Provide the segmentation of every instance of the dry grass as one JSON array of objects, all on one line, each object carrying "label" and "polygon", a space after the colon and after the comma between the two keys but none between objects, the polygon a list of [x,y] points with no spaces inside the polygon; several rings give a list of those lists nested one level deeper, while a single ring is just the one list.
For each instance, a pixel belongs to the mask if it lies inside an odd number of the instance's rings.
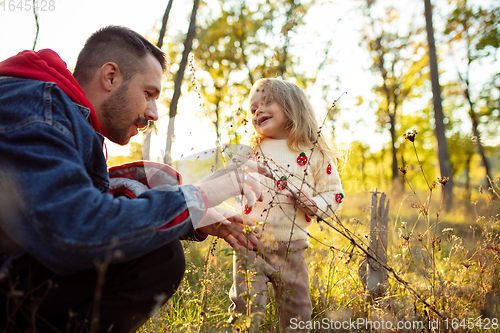
[{"label": "dry grass", "polygon": [[[348,230],[348,237],[322,222],[310,227],[310,248],[306,251],[309,268],[313,316],[311,320],[317,324],[310,332],[344,331],[349,332],[377,331],[378,327],[392,328],[392,332],[432,332],[461,331],[466,332],[499,331],[500,269],[500,244],[498,233],[500,226],[500,201],[499,190],[500,180],[495,180],[489,189],[476,194],[472,202],[456,202],[454,208],[448,212],[441,211],[440,189],[431,185],[428,192],[417,193],[413,191],[389,194],[391,205],[389,221],[388,270],[388,290],[379,298],[371,299],[360,280],[360,268],[365,258],[369,235],[370,193],[347,195],[341,213],[327,222],[342,231]],[[228,294],[232,281],[232,252],[221,242],[215,244],[207,242],[199,244],[189,244],[186,248],[188,267],[185,278],[178,292],[139,332],[225,332],[250,331],[251,317],[244,318],[238,327],[228,324],[229,314],[227,310],[230,304]],[[265,317],[258,331],[265,332],[277,332],[276,300],[271,298],[268,302]],[[351,322],[339,330],[333,326]],[[353,330],[352,322],[358,325]]]}]

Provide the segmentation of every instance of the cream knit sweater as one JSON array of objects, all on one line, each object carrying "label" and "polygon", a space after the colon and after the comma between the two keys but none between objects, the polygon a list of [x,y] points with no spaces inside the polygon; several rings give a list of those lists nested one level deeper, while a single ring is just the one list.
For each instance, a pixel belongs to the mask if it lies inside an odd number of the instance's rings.
[{"label": "cream knit sweater", "polygon": [[[332,217],[341,205],[335,200],[335,194],[343,192],[340,179],[332,159],[325,160],[319,149],[315,149],[312,153],[310,148],[303,151],[309,159],[305,166],[300,166],[297,161],[300,151],[292,151],[286,145],[286,140],[267,139],[262,140],[255,154],[259,162],[267,164],[273,172],[274,180],[263,176],[258,175],[263,194],[263,202],[257,202],[247,216],[251,221],[264,223],[261,238],[261,242],[269,244],[273,242],[284,242],[307,239],[307,230],[312,220],[307,223],[305,213],[301,210],[294,207],[293,200],[285,196],[291,191],[302,190],[315,202],[318,208],[317,214],[323,218]],[[282,176],[286,177],[287,188],[280,190],[275,182]],[[327,167],[331,163],[331,173],[327,173]]]}]

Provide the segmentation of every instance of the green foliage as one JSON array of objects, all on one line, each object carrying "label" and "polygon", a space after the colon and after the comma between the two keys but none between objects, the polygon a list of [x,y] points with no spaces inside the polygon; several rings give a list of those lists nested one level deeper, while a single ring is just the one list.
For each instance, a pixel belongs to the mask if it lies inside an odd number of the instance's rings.
[{"label": "green foliage", "polygon": [[374,3],[369,3],[365,8],[365,14],[368,18],[368,22],[362,31],[362,45],[366,47],[372,59],[371,70],[381,77],[373,88],[378,106],[376,113],[379,125],[390,130],[392,150],[392,178],[395,182],[398,178],[397,170],[398,166],[398,145],[397,138],[401,137],[401,133],[397,133],[398,125],[407,123],[399,119],[404,102],[408,99],[419,97],[420,93],[418,87],[423,85],[425,81],[423,70],[427,64],[428,60],[422,44],[422,36],[423,28],[414,26],[413,20],[409,21],[408,27],[401,28],[403,18],[401,18],[397,9],[393,7],[380,8],[384,14],[379,17],[375,17]]},{"label": "green foliage", "polygon": [[479,109],[479,118],[485,131],[488,138],[498,138],[498,125],[500,125],[500,72],[496,72],[484,85],[479,93],[478,99]]},{"label": "green foliage", "polygon": [[[491,179],[492,175],[491,165],[485,153],[485,139],[483,129],[481,122],[486,118],[485,113],[490,114],[493,110],[483,107],[489,103],[481,99],[475,90],[471,72],[479,60],[490,55],[489,50],[485,53],[485,48],[483,32],[490,30],[488,26],[499,24],[494,20],[490,20],[488,12],[474,5],[470,6],[466,1],[459,1],[454,9],[449,15],[445,32],[451,39],[450,43],[452,47],[456,44],[462,45],[465,50],[466,56],[464,57],[465,69],[461,71],[457,71],[458,81],[463,88],[461,90],[467,106],[466,110],[469,116],[472,127],[473,140],[477,147],[478,152],[481,158],[485,173],[485,184],[488,184]],[[466,190],[468,190],[469,175],[467,171]],[[494,48],[495,42],[488,43]],[[470,166],[470,157],[467,162]]]},{"label": "green foliage", "polygon": [[471,54],[470,61],[496,54],[496,49],[500,48],[500,9],[494,1],[490,3],[488,7],[479,6],[474,1],[452,0],[454,7],[448,17],[446,28],[444,33],[450,37],[452,41],[464,41],[471,44]]},{"label": "green foliage", "polygon": [[[500,123],[499,108],[500,87],[499,83],[500,71],[493,66],[489,77],[483,74],[477,82],[473,81],[471,73],[480,62],[496,61],[500,45],[500,35],[498,34],[500,25],[500,9],[492,2],[486,7],[478,6],[475,2],[467,1],[453,1],[454,8],[448,16],[444,34],[447,39],[451,49],[463,49],[466,55],[459,60],[466,64],[465,70],[457,71],[458,76],[457,87],[452,97],[464,100],[467,104],[469,114],[472,119],[473,126],[477,126],[486,137],[482,137],[483,143],[488,145],[488,139],[496,139],[497,128]],[[478,132],[473,134],[477,136]]]},{"label": "green foliage", "polygon": [[[391,150],[391,145],[387,143],[382,150],[375,152],[370,151],[369,145],[355,140],[346,150],[349,152],[345,162],[340,167],[340,175],[343,182],[344,191],[349,194],[361,193],[367,191],[373,191],[377,188],[382,191],[393,191],[391,163],[392,157],[389,153]],[[412,130],[416,130],[419,134],[415,140],[415,149],[419,157],[427,178],[432,179],[436,177],[435,168],[437,164],[437,158],[434,152],[434,132],[428,127],[428,113],[424,112],[401,116],[402,122],[408,124],[408,128],[398,128],[397,133],[401,133],[396,139],[396,145],[398,153],[398,164],[411,170],[419,170],[420,168],[413,149],[403,137],[403,133]],[[422,176],[418,174],[411,178],[412,183],[420,190],[425,190],[427,186]]]},{"label": "green foliage", "polygon": [[[286,51],[291,43],[291,35],[295,26],[300,24],[308,6],[295,1],[278,2],[274,1],[257,1],[249,3],[238,1],[220,1],[217,11],[213,10],[199,27],[193,50],[195,55],[192,70],[194,89],[199,91],[203,106],[202,117],[206,118],[214,125],[217,137],[225,143],[240,143],[243,134],[238,129],[246,117],[244,104],[251,87],[256,80],[263,77],[271,77],[294,78],[302,87],[310,79],[296,70],[298,60]],[[275,38],[269,38],[272,34],[281,35],[286,39],[282,48],[278,47],[279,41]],[[281,31],[276,29],[281,27]]]}]

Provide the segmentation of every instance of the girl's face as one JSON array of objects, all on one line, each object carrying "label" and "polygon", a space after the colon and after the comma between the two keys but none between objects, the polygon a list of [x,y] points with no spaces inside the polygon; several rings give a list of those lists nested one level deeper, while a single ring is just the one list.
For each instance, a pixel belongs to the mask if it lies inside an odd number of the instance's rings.
[{"label": "girl's face", "polygon": [[287,117],[279,104],[274,101],[272,97],[267,97],[262,87],[257,88],[251,96],[250,105],[250,109],[252,116],[252,123],[254,128],[258,134],[268,138],[279,139],[285,139],[288,137],[287,122]]}]

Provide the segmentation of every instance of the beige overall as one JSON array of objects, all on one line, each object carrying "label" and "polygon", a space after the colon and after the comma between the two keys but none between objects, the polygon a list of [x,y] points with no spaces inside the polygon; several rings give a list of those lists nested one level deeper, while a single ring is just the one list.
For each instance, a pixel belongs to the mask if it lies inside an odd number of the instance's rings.
[{"label": "beige overall", "polygon": [[[238,251],[234,257],[233,282],[229,295],[233,303],[230,308],[231,313],[247,314],[247,294],[252,298],[251,313],[262,312],[262,316],[266,312],[267,290],[267,283],[272,282],[279,318],[280,332],[308,332],[308,330],[285,330],[290,324],[291,318],[296,318],[297,322],[310,320],[312,309],[310,294],[307,264],[305,260],[305,250],[308,246],[307,241],[303,240],[291,241],[287,251],[287,243],[281,242],[276,244],[278,248],[265,247],[261,248],[261,255],[257,256],[255,252],[248,250],[248,264],[246,261],[247,251]],[[252,265],[253,270],[250,278],[250,282],[246,284],[245,266]]]}]

